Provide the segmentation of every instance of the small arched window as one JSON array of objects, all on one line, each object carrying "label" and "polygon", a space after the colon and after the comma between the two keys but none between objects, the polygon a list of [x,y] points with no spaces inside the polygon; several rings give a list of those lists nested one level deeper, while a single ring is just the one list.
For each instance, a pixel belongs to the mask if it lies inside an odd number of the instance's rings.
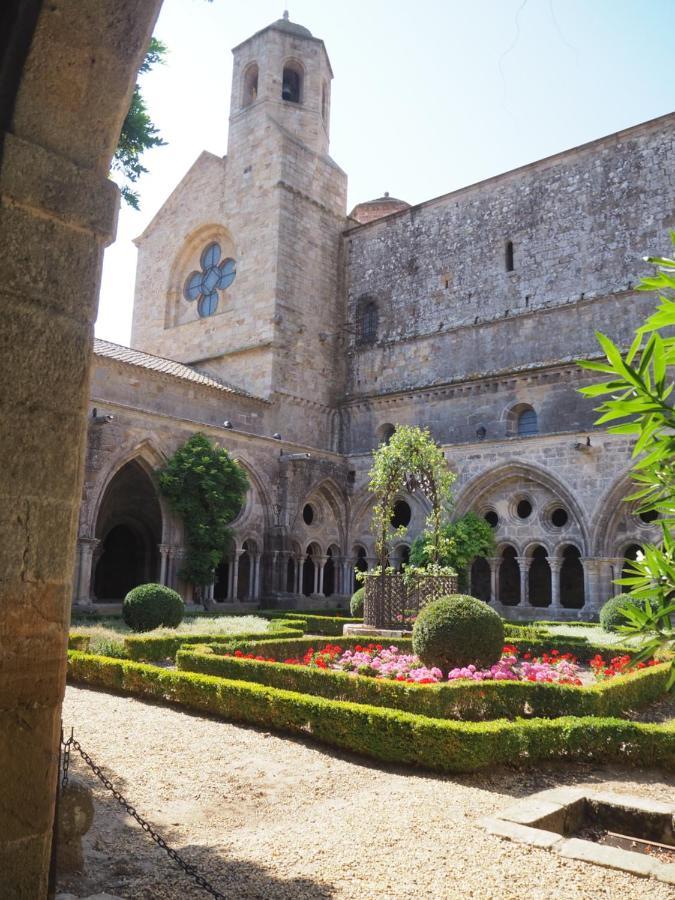
[{"label": "small arched window", "polygon": [[511,272],[514,271],[514,249],[513,242],[509,240],[506,242],[505,249],[505,267],[507,272]]},{"label": "small arched window", "polygon": [[256,101],[258,94],[258,64],[252,63],[246,69],[244,74],[243,85],[242,107],[248,106]]},{"label": "small arched window", "polygon": [[377,340],[378,318],[378,309],[375,301],[368,298],[363,298],[359,304],[358,339],[360,343],[373,343]]},{"label": "small arched window", "polygon": [[533,435],[538,433],[538,423],[536,411],[531,407],[525,407],[519,414],[517,420],[517,434],[520,436],[524,436]]},{"label": "small arched window", "polygon": [[395,431],[395,426],[390,423],[385,423],[378,428],[377,432],[378,444],[388,444]]},{"label": "small arched window", "polygon": [[293,63],[288,63],[283,70],[281,98],[285,101],[300,104],[302,101],[302,72],[299,66]]}]

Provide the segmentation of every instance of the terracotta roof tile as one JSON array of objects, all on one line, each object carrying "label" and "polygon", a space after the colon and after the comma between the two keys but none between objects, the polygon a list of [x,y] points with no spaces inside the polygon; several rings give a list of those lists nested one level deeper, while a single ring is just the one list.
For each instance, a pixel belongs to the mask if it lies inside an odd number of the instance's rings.
[{"label": "terracotta roof tile", "polygon": [[229,393],[258,400],[262,399],[228,383],[212,375],[208,375],[192,367],[176,361],[159,357],[140,351],[101,339],[94,339],[94,351],[95,355],[104,357],[132,365],[164,373],[182,380],[200,384]]}]

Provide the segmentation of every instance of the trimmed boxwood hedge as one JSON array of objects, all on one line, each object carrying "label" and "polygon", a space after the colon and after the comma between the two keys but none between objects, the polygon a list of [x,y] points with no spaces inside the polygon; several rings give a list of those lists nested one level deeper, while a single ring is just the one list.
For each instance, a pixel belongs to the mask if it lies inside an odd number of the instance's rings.
[{"label": "trimmed boxwood hedge", "polygon": [[416,765],[436,771],[455,773],[469,772],[500,764],[528,764],[554,759],[612,762],[675,770],[675,724],[649,725],[616,719],[591,717],[478,722],[460,722],[430,718],[398,710],[331,700],[249,683],[101,657],[70,651],[68,669],[70,681],[177,704],[184,708],[302,736],[383,762]]},{"label": "trimmed boxwood hedge", "polygon": [[[182,645],[203,644],[217,640],[225,642],[231,639],[228,635],[199,634],[178,634],[163,636],[131,636],[124,639],[127,654],[131,660],[158,661],[166,659],[174,659],[177,651]],[[274,624],[282,627],[275,627],[273,631],[263,632],[250,632],[232,636],[232,640],[247,642],[255,640],[261,640],[269,637],[273,639],[299,637],[303,631],[302,623],[295,621],[288,623],[284,620]]]},{"label": "trimmed boxwood hedge", "polygon": [[[429,685],[418,685],[309,667],[215,655],[207,646],[179,650],[176,657],[177,669],[267,685],[272,687],[340,700],[404,710],[431,717],[479,721],[505,717],[511,719],[521,716],[553,718],[564,715],[586,716],[591,715],[616,716],[654,701],[664,695],[669,672],[669,664],[653,667],[586,687],[528,682],[488,681],[481,682],[455,681]],[[262,656],[267,652],[264,645],[258,645]]]},{"label": "trimmed boxwood hedge", "polygon": [[301,612],[289,612],[286,617],[292,621],[302,621],[305,625],[304,629],[306,633],[327,636],[342,636],[344,624],[358,624],[362,622],[362,618],[338,616],[312,615]]},{"label": "trimmed boxwood hedge", "polygon": [[91,638],[89,635],[81,634],[74,632],[70,632],[68,638],[68,650],[77,650],[87,652],[89,648]]}]

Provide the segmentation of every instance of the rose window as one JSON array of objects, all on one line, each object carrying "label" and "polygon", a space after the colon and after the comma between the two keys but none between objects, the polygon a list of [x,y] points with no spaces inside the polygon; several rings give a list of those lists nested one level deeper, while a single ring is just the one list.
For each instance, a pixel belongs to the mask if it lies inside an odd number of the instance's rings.
[{"label": "rose window", "polygon": [[221,261],[221,246],[214,242],[208,245],[202,253],[200,259],[201,271],[193,271],[186,280],[183,291],[184,298],[189,302],[197,301],[197,309],[200,317],[207,317],[215,314],[219,300],[219,292],[228,288],[234,281],[236,274],[236,264],[234,259],[226,258]]}]

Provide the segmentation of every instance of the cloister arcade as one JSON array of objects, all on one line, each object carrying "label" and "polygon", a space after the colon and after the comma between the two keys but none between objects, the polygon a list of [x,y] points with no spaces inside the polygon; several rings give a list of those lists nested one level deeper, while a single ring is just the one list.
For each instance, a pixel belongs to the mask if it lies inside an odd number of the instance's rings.
[{"label": "cloister arcade", "polygon": [[[233,535],[214,574],[214,583],[194,592],[180,578],[181,562],[185,552],[181,526],[162,499],[152,473],[167,457],[146,441],[99,477],[89,513],[82,512],[75,597],[78,604],[119,602],[132,586],[152,579],[177,588],[189,603],[206,601],[218,608],[236,604],[294,606],[344,605],[358,585],[355,574],[377,565],[370,525],[373,499],[365,489],[350,497],[330,478],[287,498],[287,509],[278,510],[278,524],[273,521],[272,487],[249,460],[237,457],[249,477],[250,487],[243,507],[232,525]],[[453,513],[459,516],[472,509],[494,528],[496,548],[491,558],[476,558],[465,576],[471,593],[513,618],[541,617],[590,618],[606,598],[619,590],[612,584],[645,542],[656,538],[656,524],[651,517],[639,516],[622,499],[631,491],[628,475],[621,476],[599,501],[597,511],[588,513],[559,479],[531,464],[517,463],[486,472],[467,482],[459,492]],[[423,530],[427,512],[424,497],[402,494],[397,500],[392,524],[409,529],[393,543],[388,563],[399,572],[408,561],[413,537]]]}]

